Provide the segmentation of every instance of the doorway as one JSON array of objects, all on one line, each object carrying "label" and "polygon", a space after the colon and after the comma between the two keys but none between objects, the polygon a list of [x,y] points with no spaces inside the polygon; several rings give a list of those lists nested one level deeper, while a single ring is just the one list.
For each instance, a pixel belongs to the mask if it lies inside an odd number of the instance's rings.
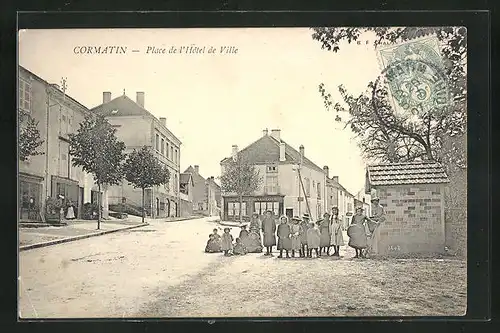
[{"label": "doorway", "polygon": [[41,204],[40,200],[41,196],[41,184],[36,182],[31,181],[27,179],[21,179],[20,182],[20,193],[19,197],[20,203],[19,202],[20,212],[20,220],[29,221],[41,221],[41,211],[40,213]]},{"label": "doorway", "polygon": [[290,219],[294,218],[293,217],[293,208],[287,208],[286,211],[286,216]]},{"label": "doorway", "polygon": [[159,198],[156,198],[156,216],[157,218],[160,214],[160,202]]}]

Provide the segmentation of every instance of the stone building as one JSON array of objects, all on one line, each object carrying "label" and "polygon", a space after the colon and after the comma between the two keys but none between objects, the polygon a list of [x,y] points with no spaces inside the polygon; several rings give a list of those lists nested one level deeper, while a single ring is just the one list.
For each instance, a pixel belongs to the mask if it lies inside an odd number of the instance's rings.
[{"label": "stone building", "polygon": [[371,165],[367,167],[366,178],[366,192],[379,197],[381,205],[385,207],[386,213],[386,222],[381,226],[379,247],[381,255],[388,255],[404,253],[421,253],[426,252],[430,253],[443,252],[445,245],[445,206],[444,195],[448,178],[443,168],[439,163],[403,163]]},{"label": "stone building", "polygon": [[192,177],[194,185],[192,199],[192,210],[194,215],[213,216],[218,215],[220,207],[220,186],[215,182],[215,178],[212,176],[205,179],[200,173],[198,164],[193,166],[190,166],[185,170],[183,174],[190,174]]},{"label": "stone building", "polygon": [[[174,217],[179,216],[180,212],[179,206],[180,200],[179,184],[180,172],[180,151],[181,141],[168,129],[165,118],[157,118],[145,108],[145,92],[137,92],[135,101],[124,95],[111,99],[111,92],[104,92],[102,104],[91,109],[93,113],[104,115],[110,124],[117,129],[116,134],[117,138],[125,143],[126,147],[125,153],[129,153],[135,149],[139,149],[145,146],[151,147],[159,161],[170,170],[170,181],[168,185],[156,186],[145,191],[145,207],[148,215],[154,218],[161,217]],[[135,189],[124,179],[121,184],[109,187],[109,204],[126,203],[140,209],[142,205],[142,189]]]},{"label": "stone building", "polygon": [[[45,199],[49,197],[56,198],[59,194],[72,201],[74,205],[77,218],[81,218],[83,204],[89,202],[97,202],[98,190],[92,175],[88,174],[81,169],[73,166],[69,152],[69,141],[68,134],[76,132],[85,116],[91,114],[89,109],[64,92],[64,88],[56,84],[51,84],[20,65],[19,67],[19,103],[18,112],[28,114],[37,121],[40,137],[44,142],[38,150],[43,151],[44,155],[30,156],[27,161],[19,161],[19,212],[21,221],[40,221],[44,220]],[[101,190],[101,201],[103,208],[103,218],[108,216],[107,190]]]},{"label": "stone building", "polygon": [[[281,131],[277,129],[272,130],[270,135],[266,128],[261,137],[239,152],[237,145],[233,145],[232,156],[221,160],[221,173],[224,174],[226,164],[234,157],[240,156],[254,165],[263,178],[263,184],[253,195],[243,196],[243,202],[240,208],[238,196],[234,193],[222,193],[222,220],[237,220],[241,209],[244,220],[248,220],[253,213],[261,215],[267,210],[273,211],[275,215],[285,214],[290,217],[308,213],[307,204],[304,198],[307,197],[312,218],[317,219],[324,213],[327,206],[325,191],[326,175],[323,169],[308,159],[305,155],[305,146],[300,146],[298,151],[284,141],[281,137]],[[305,195],[300,182],[297,170],[299,165],[305,191]]]},{"label": "stone building", "polygon": [[189,173],[180,173],[180,195],[181,209],[180,216],[185,217],[190,217],[193,213],[193,206],[194,184],[193,176]]},{"label": "stone building", "polygon": [[339,218],[343,223],[345,227],[347,227],[353,214],[354,208],[354,196],[343,186],[339,182],[339,177],[335,176],[329,177],[329,167],[324,165],[323,169],[326,175],[326,191],[327,207],[330,212],[331,208],[335,206],[339,208]]}]

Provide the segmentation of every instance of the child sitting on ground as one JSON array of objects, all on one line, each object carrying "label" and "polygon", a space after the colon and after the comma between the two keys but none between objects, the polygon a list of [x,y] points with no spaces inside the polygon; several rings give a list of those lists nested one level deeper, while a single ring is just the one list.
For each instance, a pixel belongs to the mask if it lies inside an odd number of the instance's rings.
[{"label": "child sitting on ground", "polygon": [[236,238],[236,242],[233,249],[233,254],[236,255],[245,255],[248,253],[246,247],[240,238]]},{"label": "child sitting on ground", "polygon": [[234,247],[232,245],[233,241],[233,237],[230,233],[230,228],[224,228],[224,232],[221,238],[222,248],[223,251],[225,256],[227,256],[231,255],[232,248]]},{"label": "child sitting on ground", "polygon": [[217,240],[215,235],[210,233],[205,250],[206,253],[216,253],[221,252],[221,246],[220,241]]}]

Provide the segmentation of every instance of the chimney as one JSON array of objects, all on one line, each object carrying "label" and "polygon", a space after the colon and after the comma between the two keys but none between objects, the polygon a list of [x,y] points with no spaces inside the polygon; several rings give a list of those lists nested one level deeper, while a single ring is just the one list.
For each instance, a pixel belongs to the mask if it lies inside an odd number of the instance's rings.
[{"label": "chimney", "polygon": [[273,129],[271,132],[271,136],[275,138],[276,140],[280,141],[280,130],[278,129]]},{"label": "chimney", "polygon": [[144,92],[137,92],[136,95],[136,103],[142,107],[144,108],[145,94]]},{"label": "chimney", "polygon": [[196,174],[199,174],[199,165],[194,165],[194,169]]},{"label": "chimney", "polygon": [[159,120],[161,124],[165,127],[166,127],[166,118],[164,117],[160,117]]},{"label": "chimney", "polygon": [[268,134],[268,129],[267,128],[263,130],[263,136],[267,136]]},{"label": "chimney", "polygon": [[329,178],[329,168],[328,166],[324,166],[323,168],[324,172],[325,173],[327,178]]},{"label": "chimney", "polygon": [[304,149],[305,149],[303,145],[302,144],[299,148],[300,153],[301,157],[304,157],[305,156],[305,152]]},{"label": "chimney", "polygon": [[103,104],[107,103],[111,101],[111,92],[103,92]]},{"label": "chimney", "polygon": [[238,152],[238,147],[237,145],[233,145],[232,148],[232,155],[233,161],[236,161]]},{"label": "chimney", "polygon": [[338,183],[339,181],[339,177],[338,176],[334,176],[333,175],[332,180]]},{"label": "chimney", "polygon": [[286,161],[285,151],[285,147],[286,147],[284,142],[280,142],[280,160],[281,162]]}]

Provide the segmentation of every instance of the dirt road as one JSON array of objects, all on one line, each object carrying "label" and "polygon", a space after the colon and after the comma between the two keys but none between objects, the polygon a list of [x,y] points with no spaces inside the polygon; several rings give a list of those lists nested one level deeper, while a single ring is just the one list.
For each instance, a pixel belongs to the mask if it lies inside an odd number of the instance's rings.
[{"label": "dirt road", "polygon": [[[444,259],[368,260],[350,258],[355,253],[345,248],[340,251],[343,258],[296,259],[281,259],[254,254],[238,257],[225,257],[220,254],[204,254],[203,250],[214,223],[200,220],[170,223],[153,222],[147,227],[29,251],[20,252],[20,313],[23,318],[150,317],[320,316],[375,316],[464,315],[466,303],[466,265],[464,261]],[[236,236],[239,230],[233,228],[232,232]]]}]

